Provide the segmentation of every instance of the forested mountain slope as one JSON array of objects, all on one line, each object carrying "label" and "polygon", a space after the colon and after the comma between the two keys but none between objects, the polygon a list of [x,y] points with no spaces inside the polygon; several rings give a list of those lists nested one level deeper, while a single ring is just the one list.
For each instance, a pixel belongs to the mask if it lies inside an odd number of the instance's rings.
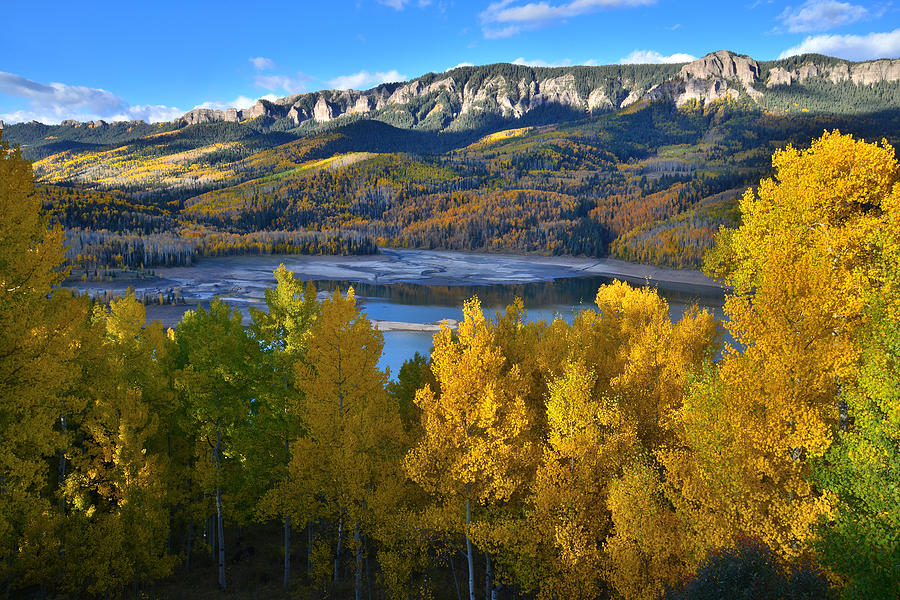
[{"label": "forested mountain slope", "polygon": [[258,103],[246,111],[193,110],[172,123],[64,123],[55,127],[35,123],[7,126],[2,134],[32,159],[45,203],[69,230],[71,261],[87,266],[181,263],[199,254],[248,251],[369,252],[377,245],[604,255],[673,266],[696,266],[719,226],[735,226],[735,198],[770,169],[771,152],[790,143],[803,146],[825,129],[836,129],[872,140],[896,138],[900,121],[900,61],[885,60],[854,63],[813,54],[763,63],[722,50],[685,65],[615,65],[599,67],[535,68],[505,64],[459,68],[361,92],[329,90]]}]

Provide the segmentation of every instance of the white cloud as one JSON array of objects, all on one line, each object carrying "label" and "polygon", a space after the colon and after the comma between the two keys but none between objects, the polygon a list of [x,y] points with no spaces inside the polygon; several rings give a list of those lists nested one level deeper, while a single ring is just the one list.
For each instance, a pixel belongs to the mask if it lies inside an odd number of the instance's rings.
[{"label": "white cloud", "polygon": [[368,89],[383,83],[404,81],[408,80],[408,76],[400,73],[396,70],[385,72],[370,73],[364,70],[354,74],[339,76],[328,81],[328,84],[334,89]]},{"label": "white cloud", "polygon": [[253,98],[241,95],[229,102],[215,101],[206,101],[195,106],[194,109],[200,109],[204,108],[218,110],[225,110],[229,108],[246,109],[254,105],[258,99],[262,99],[270,101],[274,101],[279,98],[274,94],[267,94],[258,98]]},{"label": "white cloud", "polygon": [[454,66],[449,68],[445,69],[445,72],[464,67],[471,67],[476,66],[472,63],[468,62],[461,62]]},{"label": "white cloud", "polygon": [[254,79],[256,86],[266,90],[282,90],[289,94],[301,93],[307,90],[307,83],[311,78],[299,72],[296,77],[278,75],[257,75]]},{"label": "white cloud", "polygon": [[896,29],[890,32],[878,33],[873,32],[866,35],[829,35],[809,36],[798,45],[790,48],[781,53],[780,58],[807,53],[818,53],[856,61],[867,60],[878,58],[895,58],[900,56],[900,29]]},{"label": "white cloud", "polygon": [[654,4],[657,0],[574,0],[560,4],[552,5],[545,1],[520,4],[513,0],[500,0],[489,5],[480,15],[484,37],[490,39],[510,37],[522,31],[561,20],[606,9]]},{"label": "white cloud", "polygon": [[35,110],[20,110],[8,113],[0,113],[0,121],[11,123],[37,121],[48,125],[57,124],[64,120],[88,121],[103,120],[108,122],[142,120],[151,123],[169,121],[173,120],[183,115],[185,111],[179,108],[162,105],[135,105],[126,107],[123,111],[113,114],[102,114],[72,110],[58,110],[54,108],[39,107]]},{"label": "white cloud", "polygon": [[636,49],[626,56],[619,60],[619,64],[651,64],[674,63],[682,63],[691,62],[698,59],[694,56],[686,53],[676,53],[667,56],[653,50],[640,50]]},{"label": "white cloud", "polygon": [[122,98],[106,90],[81,86],[72,86],[60,83],[43,84],[11,73],[0,72],[0,93],[10,96],[14,96],[28,99],[33,105],[54,111],[63,112],[79,109],[88,112],[102,114],[113,113],[124,109],[127,105]]},{"label": "white cloud", "polygon": [[[381,4],[393,8],[399,11],[404,9],[406,5],[410,4],[410,0],[377,0]],[[431,0],[418,0],[417,5],[421,8],[428,6],[432,3]]]},{"label": "white cloud", "polygon": [[869,10],[862,6],[831,0],[808,0],[801,7],[788,6],[779,17],[782,23],[789,33],[804,33],[821,32],[856,22],[870,16]]},{"label": "white cloud", "polygon": [[31,107],[29,110],[20,110],[8,113],[0,114],[0,119],[9,122],[18,122],[35,120],[48,124],[54,124],[67,119],[85,121],[101,119],[109,121],[136,120],[144,120],[152,122],[166,121],[181,115],[184,111],[178,108],[161,105],[130,105],[118,95],[103,89],[69,85],[55,82],[43,84],[12,73],[0,72],[0,94],[27,99]]},{"label": "white cloud", "polygon": [[249,60],[257,71],[260,71],[269,69],[273,69],[275,66],[274,62],[271,59],[263,57],[251,57]]},{"label": "white cloud", "polygon": [[111,120],[143,120],[152,123],[170,121],[183,115],[185,111],[179,108],[162,105],[134,105],[128,107],[127,113],[120,118],[116,116],[111,117]]},{"label": "white cloud", "polygon": [[527,60],[523,57],[519,57],[512,61],[512,64],[533,67],[546,67],[550,68],[555,67],[561,67],[570,66],[573,62],[569,59],[565,59],[559,62],[552,63],[539,59],[531,60]]},{"label": "white cloud", "polygon": [[59,117],[30,111],[19,110],[14,112],[4,113],[0,113],[0,120],[7,124],[24,123],[32,121],[37,121],[46,124],[55,124],[59,123]]}]

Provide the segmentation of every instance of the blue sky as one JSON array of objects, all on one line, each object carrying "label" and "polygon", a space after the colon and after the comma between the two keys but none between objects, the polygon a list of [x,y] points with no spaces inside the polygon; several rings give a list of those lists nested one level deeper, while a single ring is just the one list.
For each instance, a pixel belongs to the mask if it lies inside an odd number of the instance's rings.
[{"label": "blue sky", "polygon": [[255,99],[329,88],[367,89],[384,81],[402,80],[464,64],[515,62],[537,65],[604,64],[624,62],[681,62],[724,48],[765,60],[808,51],[857,60],[900,56],[900,6],[893,2],[741,0],[721,3],[666,0],[371,0],[316,2],[210,1],[202,0],[64,1],[33,0],[4,7],[3,51],[0,55],[0,119],[8,123],[32,120],[55,123],[63,119],[121,119],[168,120],[200,105],[216,108],[249,106]]}]

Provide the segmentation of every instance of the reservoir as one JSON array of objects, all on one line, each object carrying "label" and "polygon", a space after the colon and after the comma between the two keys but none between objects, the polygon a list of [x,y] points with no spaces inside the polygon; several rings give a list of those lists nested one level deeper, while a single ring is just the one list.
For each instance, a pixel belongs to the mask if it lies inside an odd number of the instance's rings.
[{"label": "reservoir", "polygon": [[403,362],[417,352],[428,355],[435,332],[443,319],[462,320],[462,302],[477,294],[487,317],[504,308],[517,297],[522,297],[529,321],[563,319],[570,323],[579,310],[592,309],[598,287],[619,279],[637,286],[651,285],[669,302],[670,318],[677,319],[694,303],[709,309],[721,320],[725,289],[719,284],[696,271],[664,269],[609,259],[484,254],[436,251],[386,249],[373,256],[330,256],[258,255],[201,259],[191,267],[157,268],[152,279],[99,282],[68,281],[64,286],[83,293],[124,292],[127,287],[151,297],[177,288],[186,304],[147,306],[147,320],[158,320],[173,328],[186,310],[211,301],[216,296],[239,309],[249,324],[249,306],[265,307],[264,290],[275,285],[273,272],[282,262],[298,279],[315,281],[321,297],[336,290],[344,292],[353,285],[359,308],[384,333],[385,347],[381,363],[395,376]]}]

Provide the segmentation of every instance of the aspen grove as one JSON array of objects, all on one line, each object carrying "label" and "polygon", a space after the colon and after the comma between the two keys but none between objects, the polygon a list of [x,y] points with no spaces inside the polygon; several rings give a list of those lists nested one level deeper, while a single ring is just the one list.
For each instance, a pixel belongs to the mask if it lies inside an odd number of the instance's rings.
[{"label": "aspen grove", "polygon": [[[657,291],[617,282],[597,290],[594,308],[565,321],[531,322],[520,300],[491,317],[475,297],[465,303],[459,329],[441,328],[430,356],[408,360],[395,379],[378,367],[384,337],[358,309],[352,288],[324,299],[282,266],[249,324],[224,301],[189,311],[173,330],[149,322],[133,292],[104,305],[60,288],[66,276],[63,230],[41,211],[29,162],[4,142],[0,155],[0,593],[6,597],[194,597],[218,588],[246,597],[627,599],[734,597],[739,591],[755,598],[900,598],[900,170],[892,147],[827,132],[804,150],[789,146],[772,156],[773,175],[743,194],[740,228],[720,230],[704,268],[730,285],[723,323],[696,306],[674,323]],[[253,560],[271,577],[249,582],[241,565]],[[735,342],[722,343],[725,328]]]}]

